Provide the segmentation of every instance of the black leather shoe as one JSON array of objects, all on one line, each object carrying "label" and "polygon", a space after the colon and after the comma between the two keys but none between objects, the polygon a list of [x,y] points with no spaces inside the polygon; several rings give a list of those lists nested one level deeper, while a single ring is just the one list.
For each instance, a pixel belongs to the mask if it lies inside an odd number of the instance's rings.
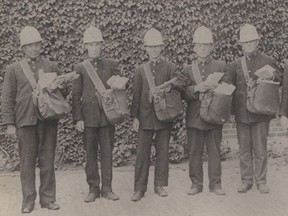
[{"label": "black leather shoe", "polygon": [[84,202],[88,202],[86,203],[91,202],[93,202],[97,199],[95,198],[100,198],[100,193],[98,192],[99,193],[95,192],[89,192],[87,196],[84,200]]},{"label": "black leather shoe", "polygon": [[154,188],[154,192],[160,196],[160,197],[164,197],[168,196],[168,194],[164,189],[162,186],[155,186]]},{"label": "black leather shoe", "polygon": [[142,191],[138,191],[134,192],[134,193],[131,198],[131,201],[137,202],[138,200],[139,202],[144,195],[146,193]]},{"label": "black leather shoe", "polygon": [[202,192],[202,188],[198,187],[194,187],[192,186],[188,192],[187,191],[188,195],[194,195],[198,194]]},{"label": "black leather shoe", "polygon": [[265,184],[258,184],[257,186],[257,190],[258,189],[260,193],[265,194],[269,193],[270,191],[267,185]]},{"label": "black leather shoe", "polygon": [[215,193],[217,195],[225,195],[226,193],[220,188],[213,188],[215,189],[210,189],[210,192]]},{"label": "black leather shoe", "polygon": [[28,205],[24,207],[22,207],[21,211],[23,214],[27,213],[31,213],[33,211],[34,207],[34,203],[29,205]]},{"label": "black leather shoe", "polygon": [[41,205],[41,208],[47,208],[49,210],[56,210],[60,209],[60,207],[57,203],[53,202],[52,202],[45,204]]},{"label": "black leather shoe", "polygon": [[95,198],[100,198],[100,190],[99,186],[90,186],[89,188],[89,192],[85,199],[84,198],[84,202],[93,202],[97,199]]},{"label": "black leather shoe", "polygon": [[102,197],[107,199],[110,200],[115,201],[120,199],[118,195],[113,192],[102,192]]},{"label": "black leather shoe", "polygon": [[247,183],[242,183],[242,185],[238,188],[238,192],[241,193],[245,193],[251,189],[252,187],[252,185]]}]

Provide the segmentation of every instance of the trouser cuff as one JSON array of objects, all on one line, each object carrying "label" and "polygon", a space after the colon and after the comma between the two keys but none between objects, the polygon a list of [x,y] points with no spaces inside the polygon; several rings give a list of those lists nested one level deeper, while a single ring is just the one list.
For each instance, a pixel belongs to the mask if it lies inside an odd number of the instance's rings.
[{"label": "trouser cuff", "polygon": [[101,191],[102,192],[107,193],[108,192],[112,192],[112,188],[109,186],[102,186]]},{"label": "trouser cuff", "polygon": [[155,181],[154,184],[154,186],[168,186],[168,181]]},{"label": "trouser cuff", "polygon": [[262,181],[258,181],[257,180],[256,185],[262,184],[264,184],[268,183],[264,180],[260,180]]},{"label": "trouser cuff", "polygon": [[210,190],[217,189],[221,189],[221,184],[213,184],[215,185],[210,185],[209,188]]},{"label": "trouser cuff", "polygon": [[138,191],[146,192],[147,190],[147,186],[135,186],[134,189],[135,192]]},{"label": "trouser cuff", "polygon": [[99,185],[90,185],[89,188],[89,192],[99,192],[100,190]]},{"label": "trouser cuff", "polygon": [[242,184],[246,184],[253,185],[253,180],[243,180],[242,178]]},{"label": "trouser cuff", "polygon": [[43,205],[41,206],[45,205],[50,204],[48,203],[54,202],[57,200],[55,199],[44,199],[46,200],[42,200],[40,201],[40,205]]}]

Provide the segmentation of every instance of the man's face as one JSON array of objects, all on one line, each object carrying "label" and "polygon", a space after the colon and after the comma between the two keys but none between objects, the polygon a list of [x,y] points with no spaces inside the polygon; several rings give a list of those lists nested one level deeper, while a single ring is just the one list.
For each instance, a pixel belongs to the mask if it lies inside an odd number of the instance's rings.
[{"label": "man's face", "polygon": [[41,50],[41,42],[37,42],[28,44],[22,46],[22,49],[25,54],[25,56],[29,58],[34,59],[40,56]]},{"label": "man's face", "polygon": [[88,57],[91,58],[99,58],[101,55],[101,51],[103,44],[102,42],[90,42],[92,43],[87,43],[84,45],[85,47],[88,51]]},{"label": "man's face", "polygon": [[155,60],[159,59],[159,58],[161,55],[161,53],[163,49],[163,45],[159,45],[155,46],[145,46],[145,49],[148,54],[150,60],[153,60],[151,61]]},{"label": "man's face", "polygon": [[194,51],[197,55],[198,57],[205,58],[209,56],[212,51],[214,47],[212,43],[196,43],[194,46]]},{"label": "man's face", "polygon": [[259,40],[252,40],[254,41],[242,42],[241,45],[244,52],[245,53],[252,53],[256,50],[259,43]]}]

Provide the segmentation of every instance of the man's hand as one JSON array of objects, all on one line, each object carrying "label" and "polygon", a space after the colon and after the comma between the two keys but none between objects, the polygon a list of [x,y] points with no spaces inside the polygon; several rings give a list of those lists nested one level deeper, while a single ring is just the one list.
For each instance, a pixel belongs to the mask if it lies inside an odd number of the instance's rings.
[{"label": "man's hand", "polygon": [[16,139],[17,137],[16,133],[16,129],[15,125],[7,125],[6,134],[7,132],[8,138],[12,139]]},{"label": "man's hand", "polygon": [[75,129],[80,132],[83,132],[84,130],[84,121],[80,120],[82,121],[77,121],[75,125]]},{"label": "man's hand", "polygon": [[138,119],[136,118],[134,118],[132,128],[132,130],[137,131],[139,130],[139,124],[140,124]]},{"label": "man's hand", "polygon": [[199,92],[203,93],[209,91],[211,88],[211,86],[206,84],[207,83],[203,82],[201,83],[197,85],[196,85],[194,90],[196,91],[194,92]]},{"label": "man's hand", "polygon": [[274,78],[274,73],[270,71],[264,71],[260,74],[260,78],[264,80],[273,80]]},{"label": "man's hand", "polygon": [[68,87],[70,82],[71,82],[79,77],[79,73],[78,75],[77,72],[74,71],[72,72],[57,76],[54,80],[50,85],[50,88],[54,89],[58,88],[60,89],[64,89]]},{"label": "man's hand", "polygon": [[54,90],[55,89],[59,88],[60,89],[64,89],[66,87],[65,83],[61,82],[61,80],[55,80],[54,82],[50,83],[49,88]]},{"label": "man's hand", "polygon": [[107,83],[111,88],[112,89],[118,90],[125,89],[126,85],[128,81],[128,78],[124,77],[120,77],[119,75],[115,75],[111,76],[107,82]]}]

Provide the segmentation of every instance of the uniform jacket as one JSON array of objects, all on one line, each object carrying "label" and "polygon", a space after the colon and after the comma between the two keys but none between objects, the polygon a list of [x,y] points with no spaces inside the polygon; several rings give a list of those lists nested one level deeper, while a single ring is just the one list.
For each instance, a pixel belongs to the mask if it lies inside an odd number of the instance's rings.
[{"label": "uniform jacket", "polygon": [[[32,88],[23,71],[20,65],[19,61],[8,66],[5,75],[3,87],[2,100],[2,113],[3,119],[2,123],[5,125],[12,124],[19,128],[25,126],[37,125],[36,108],[33,102],[32,97]],[[52,72],[57,72],[57,74],[60,74],[60,70],[58,68],[58,63],[50,61],[44,57],[40,56],[36,61],[27,60],[32,72],[38,81],[38,75],[39,69],[43,69],[43,73]]]},{"label": "uniform jacket", "polygon": [[288,60],[286,60],[287,62],[285,62],[284,71],[283,85],[282,92],[282,96],[280,110],[280,115],[282,115],[288,117],[288,64]]},{"label": "uniform jacket", "polygon": [[[184,97],[187,101],[186,120],[186,125],[187,127],[196,128],[202,130],[209,130],[217,128],[221,128],[223,126],[216,124],[212,124],[205,121],[200,117],[200,109],[201,103],[199,99],[199,92],[195,92],[196,81],[195,80],[193,76],[191,76],[192,65],[186,65],[183,70],[183,72],[188,79],[189,80],[188,85],[186,89]],[[225,72],[226,66],[225,62],[220,61],[209,58],[204,62],[196,61],[198,64],[199,69],[201,74],[202,80],[205,81],[209,75],[215,72]]]},{"label": "uniform jacket", "polygon": [[[250,123],[257,122],[268,121],[274,117],[266,115],[260,114],[255,114],[248,111],[246,107],[247,90],[247,86],[242,67],[240,58],[231,63],[227,75],[229,78],[230,82],[236,86],[236,88],[233,94],[233,99],[232,108],[233,114],[234,112],[236,122],[244,123],[248,124]],[[246,56],[247,67],[251,77],[256,80],[258,77],[254,74],[257,70],[268,64],[277,70],[274,73],[275,76],[274,81],[282,81],[282,74],[277,67],[276,60],[269,56],[263,53],[257,51],[251,55]]]},{"label": "uniform jacket", "polygon": [[[72,96],[72,103],[73,121],[75,122],[80,120],[84,120],[85,127],[98,127],[103,126],[110,125],[106,117],[104,112],[100,106],[99,102],[96,96],[96,91],[95,87],[86,70],[84,67],[83,62],[75,65],[74,70],[79,74],[79,78],[73,81]],[[118,63],[110,59],[100,58],[91,62],[96,70],[104,86],[108,89],[107,80],[113,75],[119,75]]]},{"label": "uniform jacket", "polygon": [[[144,69],[143,64],[137,67],[136,66],[135,75],[133,93],[133,98],[131,112],[132,117],[139,119],[141,129],[151,129],[155,130],[162,129],[166,129],[172,127],[172,123],[163,122],[159,121],[155,113],[153,104],[149,102],[149,93],[150,89],[145,73]],[[174,63],[167,61],[163,58],[161,58],[155,63],[150,62],[150,66],[154,79],[156,86],[160,85],[165,82],[179,75],[177,72],[177,67]]]}]

